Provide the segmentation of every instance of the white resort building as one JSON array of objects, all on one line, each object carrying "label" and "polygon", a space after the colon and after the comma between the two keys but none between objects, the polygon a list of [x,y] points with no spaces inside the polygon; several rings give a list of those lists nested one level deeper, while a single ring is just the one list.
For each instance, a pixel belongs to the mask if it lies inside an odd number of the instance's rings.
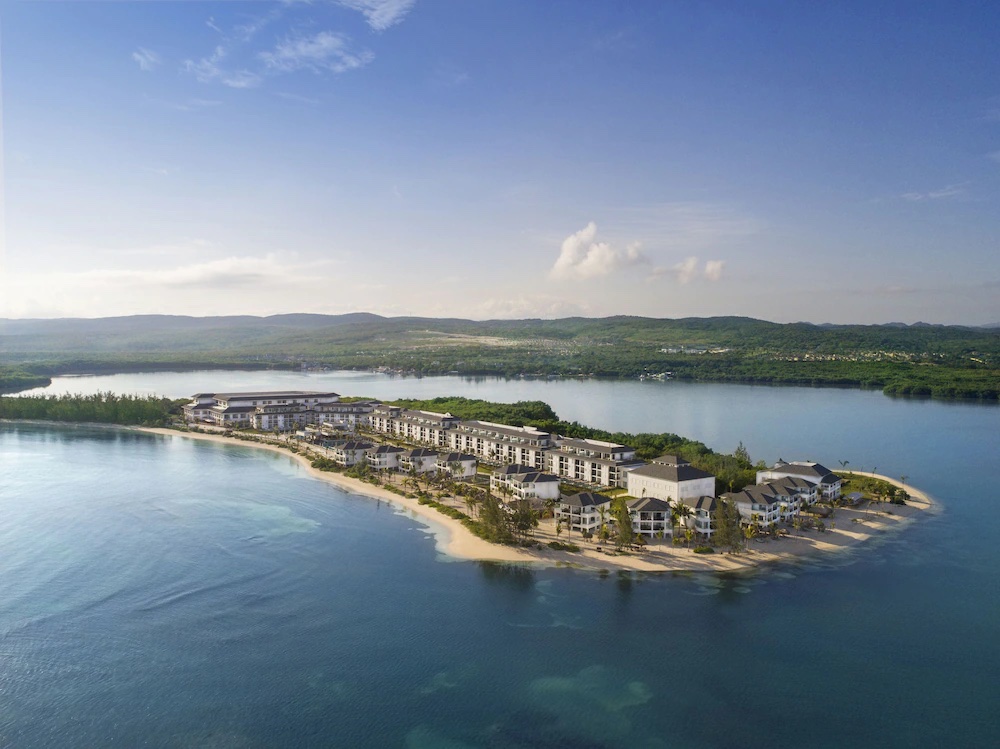
[{"label": "white resort building", "polygon": [[635,498],[627,500],[627,505],[632,522],[634,532],[650,538],[656,537],[658,533],[662,537],[672,536],[672,507],[668,501],[648,496],[643,498]]},{"label": "white resort building", "polygon": [[507,501],[522,499],[537,499],[541,500],[558,499],[560,495],[560,489],[559,480],[556,476],[536,470],[530,466],[511,464],[498,469],[492,473],[490,481],[490,490],[500,495]]},{"label": "white resort building", "polygon": [[475,456],[461,453],[454,452],[440,454],[437,459],[437,470],[441,473],[450,475],[452,479],[459,480],[470,479],[476,476],[478,462]]},{"label": "white resort building", "polygon": [[558,438],[555,449],[546,451],[546,470],[556,475],[583,483],[601,486],[625,487],[627,472],[645,465],[645,461],[637,459],[635,449],[625,445],[592,439]]},{"label": "white resort building", "polygon": [[553,435],[531,427],[515,427],[489,422],[472,420],[459,422],[449,433],[449,447],[454,451],[470,453],[484,460],[497,463],[520,464],[539,470],[545,470],[545,451],[553,446]]},{"label": "white resort building", "polygon": [[682,500],[704,496],[715,496],[715,476],[692,466],[680,456],[667,454],[660,457],[647,465],[627,471],[627,491],[630,496],[638,498],[649,497],[673,501],[678,499]]},{"label": "white resort building", "polygon": [[393,436],[412,443],[441,447],[448,447],[448,432],[461,421],[450,414],[406,409],[400,407],[382,404],[377,404],[371,410],[368,420],[369,427],[375,432]]},{"label": "white resort building", "polygon": [[193,396],[191,402],[183,406],[184,418],[190,423],[206,422],[224,427],[249,427],[266,431],[287,431],[306,425],[327,425],[353,431],[359,421],[366,422],[374,404],[366,402],[341,403],[339,394],[329,392],[307,391],[253,391],[228,393],[200,393]]},{"label": "white resort building", "polygon": [[418,473],[424,473],[435,472],[437,469],[438,453],[428,448],[415,448],[401,453],[399,457],[399,470],[403,472]]}]

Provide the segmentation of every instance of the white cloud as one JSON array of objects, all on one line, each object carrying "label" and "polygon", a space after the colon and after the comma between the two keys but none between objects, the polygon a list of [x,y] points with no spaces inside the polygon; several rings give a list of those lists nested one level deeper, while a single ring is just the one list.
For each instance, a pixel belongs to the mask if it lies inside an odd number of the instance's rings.
[{"label": "white cloud", "polygon": [[258,57],[264,62],[268,69],[279,72],[291,72],[302,69],[307,69],[318,73],[324,70],[341,73],[364,66],[375,57],[370,51],[354,52],[350,50],[350,39],[346,35],[328,31],[323,31],[309,37],[300,37],[283,41],[272,51],[259,53]]},{"label": "white cloud", "polygon": [[140,47],[138,50],[132,53],[132,58],[138,65],[141,70],[145,72],[150,72],[162,62],[159,55],[153,51]]},{"label": "white cloud", "polygon": [[639,249],[638,244],[633,243],[623,249],[617,249],[604,242],[595,242],[597,228],[595,222],[590,222],[586,227],[566,238],[562,243],[560,254],[550,272],[551,277],[559,279],[590,279],[606,276],[625,268],[646,262],[646,258]]},{"label": "white cloud", "polygon": [[970,183],[964,183],[949,185],[939,189],[921,193],[919,192],[908,192],[900,195],[900,198],[912,202],[918,202],[932,200],[937,200],[958,197],[965,194],[965,186]]},{"label": "white cloud", "polygon": [[702,268],[700,264],[699,257],[691,256],[671,267],[658,267],[653,269],[651,276],[655,278],[665,276],[672,276],[681,284],[688,284],[700,277],[713,282],[720,280],[725,264],[724,260],[707,260]]},{"label": "white cloud", "polygon": [[260,76],[248,70],[226,70],[220,64],[229,54],[228,49],[223,45],[219,45],[210,56],[197,61],[186,60],[183,65],[184,69],[195,76],[198,81],[204,83],[219,82],[232,88],[243,89],[255,87],[261,82]]},{"label": "white cloud", "polygon": [[725,261],[719,260],[710,260],[705,262],[704,277],[710,281],[717,281],[721,278],[725,264]]},{"label": "white cloud", "polygon": [[382,31],[400,22],[405,17],[415,4],[416,0],[338,0],[339,4],[344,7],[361,12],[365,17],[370,27],[378,31]]}]

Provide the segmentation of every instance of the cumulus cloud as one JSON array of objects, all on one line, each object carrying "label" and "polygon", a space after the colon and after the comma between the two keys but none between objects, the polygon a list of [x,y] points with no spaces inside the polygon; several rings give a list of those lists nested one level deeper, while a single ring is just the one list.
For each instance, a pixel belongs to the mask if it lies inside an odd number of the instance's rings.
[{"label": "cumulus cloud", "polygon": [[402,21],[415,4],[416,0],[338,0],[339,5],[361,12],[365,17],[369,25],[376,31],[382,31]]},{"label": "cumulus cloud", "polygon": [[350,38],[346,35],[328,31],[323,31],[314,35],[287,39],[278,45],[274,50],[260,53],[259,57],[269,69],[280,72],[293,72],[297,70],[306,69],[316,72],[329,71],[340,73],[361,67],[370,62],[375,56],[369,51],[354,52],[350,48]]},{"label": "cumulus cloud", "polygon": [[638,244],[632,244],[622,249],[617,249],[604,242],[596,242],[597,225],[591,221],[587,226],[566,238],[562,244],[560,254],[550,272],[551,277],[559,279],[590,279],[606,276],[625,268],[647,262],[646,258],[639,249]]},{"label": "cumulus cloud", "polygon": [[161,60],[158,54],[151,50],[140,48],[132,53],[132,58],[137,64],[142,71],[147,72],[151,71],[160,64]]},{"label": "cumulus cloud", "polygon": [[725,261],[719,260],[710,260],[706,262],[704,270],[704,277],[710,281],[717,281],[721,278],[725,264]]}]

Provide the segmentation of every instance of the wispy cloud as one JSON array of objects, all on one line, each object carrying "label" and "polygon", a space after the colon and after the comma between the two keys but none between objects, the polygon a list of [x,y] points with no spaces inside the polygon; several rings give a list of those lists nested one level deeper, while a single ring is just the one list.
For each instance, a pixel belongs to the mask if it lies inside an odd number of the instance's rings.
[{"label": "wispy cloud", "polygon": [[415,4],[416,0],[337,0],[338,4],[344,7],[361,12],[365,17],[370,27],[377,31],[382,31],[402,21]]},{"label": "wispy cloud", "polygon": [[161,64],[161,59],[158,54],[151,50],[141,47],[132,54],[132,58],[137,64],[142,71],[147,72],[151,71]]},{"label": "wispy cloud", "polygon": [[650,275],[655,278],[667,276],[672,277],[680,284],[688,284],[700,278],[714,283],[721,279],[726,262],[722,260],[707,260],[702,267],[699,257],[691,256],[669,267],[655,267]]},{"label": "wispy cloud", "polygon": [[925,192],[909,192],[901,194],[899,197],[906,201],[913,202],[929,201],[955,198],[966,194],[965,187],[971,183],[966,182],[964,183],[949,185],[939,189]]},{"label": "wispy cloud", "polygon": [[619,250],[604,242],[595,242],[597,227],[594,222],[589,222],[587,226],[566,238],[562,243],[560,253],[549,273],[552,278],[567,280],[581,280],[602,277],[628,267],[647,262],[647,258],[641,253],[637,242]]},{"label": "wispy cloud", "polygon": [[186,60],[183,65],[183,69],[194,75],[197,80],[202,83],[219,82],[232,88],[243,89],[256,87],[261,81],[261,76],[246,69],[233,70],[224,68],[221,63],[228,57],[229,51],[224,45],[218,45],[212,55],[196,61],[192,60]]},{"label": "wispy cloud", "polygon": [[330,71],[336,73],[342,73],[364,66],[375,57],[369,50],[352,51],[350,39],[347,35],[328,31],[322,31],[311,36],[301,36],[283,40],[274,50],[258,54],[269,70],[287,73],[305,69],[315,72]]},{"label": "wispy cloud", "polygon": [[181,102],[164,100],[148,97],[145,99],[150,103],[163,108],[184,112],[189,112],[207,109],[219,106],[222,102],[218,100],[213,100],[197,98],[192,98]]}]

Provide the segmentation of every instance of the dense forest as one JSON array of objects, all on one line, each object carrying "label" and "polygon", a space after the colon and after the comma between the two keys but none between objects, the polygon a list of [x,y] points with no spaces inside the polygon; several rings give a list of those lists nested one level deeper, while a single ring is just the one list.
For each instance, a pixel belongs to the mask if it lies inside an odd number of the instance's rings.
[{"label": "dense forest", "polygon": [[118,395],[108,392],[89,395],[65,395],[0,397],[0,419],[39,420],[127,425],[162,426],[180,414],[180,407],[187,399],[177,401],[151,396]]},{"label": "dense forest", "polygon": [[739,317],[664,319],[629,317],[486,321],[416,318],[385,318],[368,314],[336,316],[304,315],[198,318],[171,316],[142,316],[88,320],[0,320],[0,367],[15,369],[23,376],[46,377],[62,374],[214,368],[303,368],[383,369],[410,374],[449,374],[515,377],[542,376],[629,378],[658,377],[704,381],[876,388],[890,395],[1000,400],[1000,329],[916,324],[846,325],[781,324]]}]

